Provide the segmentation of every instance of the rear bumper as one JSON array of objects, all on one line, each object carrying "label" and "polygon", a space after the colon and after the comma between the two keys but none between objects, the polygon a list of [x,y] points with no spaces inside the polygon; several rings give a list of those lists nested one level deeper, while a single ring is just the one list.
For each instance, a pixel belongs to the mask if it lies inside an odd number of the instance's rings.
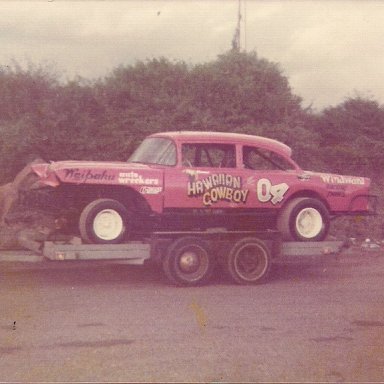
[{"label": "rear bumper", "polygon": [[352,198],[348,207],[348,211],[343,214],[347,215],[376,215],[377,213],[378,199],[378,195],[365,194],[357,195]]}]

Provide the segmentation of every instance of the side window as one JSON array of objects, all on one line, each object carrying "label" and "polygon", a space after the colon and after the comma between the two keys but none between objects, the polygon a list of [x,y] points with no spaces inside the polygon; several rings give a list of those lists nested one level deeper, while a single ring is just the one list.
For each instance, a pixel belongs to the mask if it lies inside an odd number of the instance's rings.
[{"label": "side window", "polygon": [[262,148],[243,146],[243,164],[244,168],[256,170],[289,170],[294,169],[293,165],[282,156],[274,152]]},{"label": "side window", "polygon": [[236,154],[235,145],[211,144],[192,144],[182,144],[182,165],[188,167],[205,167],[228,168],[232,168],[236,167]]},{"label": "side window", "polygon": [[182,147],[182,165],[185,167],[191,167],[195,166],[196,160],[196,154],[197,150],[196,145],[190,144],[183,144]]}]

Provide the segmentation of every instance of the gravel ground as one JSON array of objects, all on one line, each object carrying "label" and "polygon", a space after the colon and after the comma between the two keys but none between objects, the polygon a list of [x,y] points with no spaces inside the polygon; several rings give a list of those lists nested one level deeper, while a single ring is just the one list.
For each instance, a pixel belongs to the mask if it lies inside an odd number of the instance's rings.
[{"label": "gravel ground", "polygon": [[13,382],[51,381],[124,382],[130,381],[217,382],[223,381],[258,382],[317,382],[384,381],[384,252],[347,251],[335,259],[320,264],[276,266],[268,282],[258,286],[237,286],[218,275],[208,286],[193,288],[172,287],[154,266],[107,265],[90,262],[73,262],[33,264],[4,262],[0,264],[1,309],[0,314],[0,381]]}]

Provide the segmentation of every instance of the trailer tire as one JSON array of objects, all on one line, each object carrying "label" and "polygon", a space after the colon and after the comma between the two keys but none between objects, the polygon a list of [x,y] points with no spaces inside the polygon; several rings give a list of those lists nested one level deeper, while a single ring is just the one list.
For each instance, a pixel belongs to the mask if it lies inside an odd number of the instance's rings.
[{"label": "trailer tire", "polygon": [[188,286],[195,286],[204,284],[208,282],[212,275],[214,267],[214,260],[210,255],[208,243],[196,237],[183,237],[174,241],[168,248],[162,263],[164,273],[171,282],[177,285]]},{"label": "trailer tire", "polygon": [[235,243],[230,252],[227,259],[227,270],[233,281],[239,284],[259,284],[263,282],[267,279],[271,266],[271,258],[270,251],[262,241],[256,238],[243,238]]},{"label": "trailer tire", "polygon": [[121,243],[127,234],[127,226],[128,210],[119,202],[112,199],[97,199],[88,204],[81,213],[79,221],[79,228],[80,234],[83,240],[88,243],[105,244],[114,244]]},{"label": "trailer tire", "polygon": [[277,221],[277,228],[281,233],[284,240],[291,241],[320,241],[324,240],[328,233],[330,225],[330,220],[328,210],[322,202],[314,198],[296,198],[286,204],[286,206],[282,209]]}]

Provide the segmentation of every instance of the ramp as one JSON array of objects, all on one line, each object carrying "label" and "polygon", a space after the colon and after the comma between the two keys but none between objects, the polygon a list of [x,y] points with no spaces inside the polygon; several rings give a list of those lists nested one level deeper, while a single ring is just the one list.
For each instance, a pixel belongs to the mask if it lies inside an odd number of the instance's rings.
[{"label": "ramp", "polygon": [[283,242],[281,246],[281,254],[275,261],[278,263],[297,263],[316,262],[336,257],[346,246],[345,241],[323,241],[321,242]]},{"label": "ramp", "polygon": [[40,255],[37,254],[31,251],[21,250],[8,251],[6,250],[1,250],[0,253],[0,262],[31,262],[35,263],[44,261],[44,256]]},{"label": "ramp", "polygon": [[283,242],[282,247],[282,256],[286,257],[293,256],[318,256],[332,254],[336,254],[340,252],[344,246],[344,241],[324,241],[320,242]]},{"label": "ramp", "polygon": [[47,258],[51,260],[61,261],[68,260],[123,260],[128,264],[144,264],[144,261],[150,258],[150,245],[142,242],[132,242],[125,244],[108,245],[100,244],[60,244],[52,242],[44,242],[43,255]]}]

